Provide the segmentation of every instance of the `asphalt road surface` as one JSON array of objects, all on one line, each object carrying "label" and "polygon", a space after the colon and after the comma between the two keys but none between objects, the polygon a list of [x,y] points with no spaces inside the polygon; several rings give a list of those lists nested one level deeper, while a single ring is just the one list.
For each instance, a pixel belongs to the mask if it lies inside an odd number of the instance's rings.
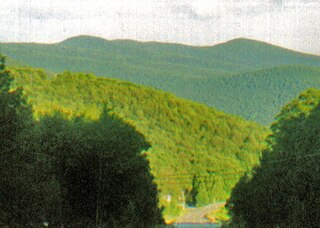
[{"label": "asphalt road surface", "polygon": [[192,224],[196,225],[197,224],[208,224],[216,225],[218,228],[217,224],[213,223],[209,220],[206,217],[207,214],[220,207],[225,203],[215,203],[217,204],[212,204],[204,207],[198,208],[189,209],[189,212],[181,216],[176,220],[174,224],[177,225],[188,224],[192,225]]}]

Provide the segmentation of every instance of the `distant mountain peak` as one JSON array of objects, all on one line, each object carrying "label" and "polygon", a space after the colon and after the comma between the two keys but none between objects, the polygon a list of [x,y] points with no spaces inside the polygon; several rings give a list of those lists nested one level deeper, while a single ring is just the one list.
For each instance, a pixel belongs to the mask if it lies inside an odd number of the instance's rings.
[{"label": "distant mountain peak", "polygon": [[91,42],[106,42],[107,40],[103,38],[94,36],[84,35],[80,35],[78,36],[72,37],[65,40],[59,43],[62,44],[79,44]]},{"label": "distant mountain peak", "polygon": [[[101,45],[106,45],[111,43],[118,44],[123,44],[127,43],[140,45],[141,44],[171,45],[186,47],[192,47],[196,48],[200,46],[197,46],[184,44],[153,41],[141,41],[126,39],[116,39],[110,40],[100,37],[96,36],[84,35],[80,35],[73,37],[69,38],[59,43],[59,44],[71,46],[77,46],[93,48],[94,47],[101,47]],[[249,48],[264,50],[271,49],[280,51],[289,52],[292,54],[302,54],[310,56],[315,56],[319,57],[319,56],[307,53],[303,53],[301,52],[264,41],[243,37],[232,39],[215,45],[209,46],[202,46],[204,47],[215,48],[219,49],[224,48],[237,50],[235,49],[241,49],[243,50]]]},{"label": "distant mountain peak", "polygon": [[277,47],[282,49],[286,49],[284,48],[279,46],[263,41],[252,39],[241,37],[239,38],[232,39],[222,43],[216,45],[214,46],[227,45],[261,45],[273,47]]},{"label": "distant mountain peak", "polygon": [[238,37],[240,38],[235,38],[227,41],[224,43],[237,42],[259,42],[256,40],[243,37]]},{"label": "distant mountain peak", "polygon": [[[196,47],[198,46],[175,43],[162,42],[154,41],[141,41],[126,39],[116,39],[110,40],[100,37],[96,36],[84,35],[80,35],[72,37],[66,39],[59,43],[64,44],[76,44],[90,42],[99,42],[118,41],[130,41],[138,43],[152,43],[165,44],[169,44],[187,46],[192,46]],[[268,43],[261,41],[256,40],[243,37],[239,37],[241,38],[237,38],[218,44],[211,46],[213,47],[225,44],[240,43],[249,43],[247,44],[254,43],[261,43],[268,45]]]},{"label": "distant mountain peak", "polygon": [[281,46],[277,44],[270,43],[266,41],[262,41],[254,39],[245,38],[241,37],[242,38],[236,38],[214,46],[212,47],[224,46],[228,46],[231,48],[237,47],[248,48],[255,48],[256,50],[260,49],[261,50],[267,50],[267,49],[281,52],[289,54],[300,55],[312,57],[319,58],[319,55],[312,54],[310,53],[306,53],[296,50],[288,48],[284,46]]}]

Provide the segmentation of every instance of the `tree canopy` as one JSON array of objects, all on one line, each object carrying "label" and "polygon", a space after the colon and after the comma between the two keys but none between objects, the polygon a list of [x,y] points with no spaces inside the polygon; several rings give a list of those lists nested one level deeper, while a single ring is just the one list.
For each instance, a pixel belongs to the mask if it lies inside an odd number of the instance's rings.
[{"label": "tree canopy", "polygon": [[[177,215],[185,198],[194,188],[194,175],[198,184],[197,206],[227,199],[231,189],[243,172],[250,169],[258,160],[259,154],[264,146],[263,141],[268,131],[263,127],[255,123],[248,122],[238,117],[229,115],[209,107],[176,97],[172,94],[118,80],[101,78],[89,74],[65,72],[49,78],[43,70],[24,68],[10,71],[15,78],[16,86],[23,86],[33,108],[36,117],[53,113],[57,111],[62,112],[69,116],[85,116],[89,119],[98,119],[105,104],[114,115],[121,117],[123,121],[132,125],[145,136],[151,147],[145,153],[150,163],[151,170],[160,191],[160,202],[165,206],[164,215]],[[166,199],[168,194],[172,199],[169,203]]]},{"label": "tree canopy", "polygon": [[99,117],[94,120],[90,120],[82,116],[68,116],[62,113],[56,112],[33,119],[31,109],[28,105],[21,88],[14,88],[11,73],[4,68],[4,58],[0,57],[0,64],[0,155],[0,226],[7,225],[15,227],[41,227],[43,222],[47,222],[52,226],[66,225],[71,226],[88,226],[97,225],[118,226],[149,227],[163,222],[158,200],[158,191],[153,179],[148,162],[143,152],[151,146],[134,127],[109,113],[104,107]]},{"label": "tree canopy", "polygon": [[317,227],[320,221],[320,216],[318,208],[320,201],[320,142],[319,138],[320,126],[320,91],[315,89],[309,89],[284,107],[272,127],[273,132],[268,138],[269,147],[262,155],[260,166],[253,169],[252,173],[241,178],[233,190],[227,205],[234,224],[241,224],[247,227],[255,227],[259,226],[268,227]]}]

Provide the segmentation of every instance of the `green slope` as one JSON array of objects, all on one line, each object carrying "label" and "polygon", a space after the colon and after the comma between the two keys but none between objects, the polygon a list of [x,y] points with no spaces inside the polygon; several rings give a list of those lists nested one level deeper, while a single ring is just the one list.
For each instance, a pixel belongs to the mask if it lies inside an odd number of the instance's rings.
[{"label": "green slope", "polygon": [[64,41],[60,43],[54,44],[18,43],[0,43],[0,51],[4,54],[34,67],[41,67],[49,70],[53,72],[58,72],[66,70],[86,72],[91,72],[97,75],[109,75],[125,79],[129,79],[132,77],[146,79],[143,77],[173,77],[192,78],[209,77],[270,67],[281,65],[298,64],[313,66],[320,66],[320,58],[316,56],[302,54],[264,43],[246,39],[237,39],[218,45],[210,47],[198,47],[152,42],[139,42],[128,40],[120,40],[108,41],[100,38],[85,36],[79,36]]},{"label": "green slope", "polygon": [[[207,101],[213,103],[215,107],[226,112],[244,117],[246,119],[253,120],[266,125],[274,121],[275,114],[279,113],[281,107],[295,97],[302,91],[308,88],[313,87],[320,88],[320,67],[290,66],[284,66],[261,70],[235,75],[231,77],[218,77],[214,79],[207,79],[195,80],[191,83],[185,80],[183,81],[184,91],[179,91],[183,96],[191,99],[185,91],[192,91],[193,95],[197,97],[196,101]],[[202,90],[196,90],[193,88],[202,88]],[[174,88],[177,90],[180,88]]]},{"label": "green slope", "polygon": [[226,61],[252,68],[254,69],[269,68],[282,65],[295,65],[316,66],[320,66],[320,56],[318,56],[301,53],[263,42],[242,38],[233,40],[227,42],[213,47],[212,49],[213,53]]},{"label": "green slope", "polygon": [[[191,194],[191,190],[197,188],[198,193],[196,197],[198,205],[214,202],[216,200],[225,200],[234,184],[244,171],[248,170],[257,162],[261,151],[264,146],[263,141],[268,131],[261,126],[238,117],[232,116],[200,104],[176,97],[175,95],[150,88],[112,79],[98,78],[92,75],[67,73],[48,79],[42,70],[26,69],[16,69],[11,71],[16,80],[16,85],[23,86],[36,115],[60,111],[72,115],[82,115],[97,119],[105,103],[115,114],[136,127],[152,145],[152,149],[146,152],[154,175],[161,191],[160,200],[166,207],[166,215],[174,214],[181,203],[185,202],[185,197]],[[170,203],[166,201],[166,195],[171,195],[173,199]]]},{"label": "green slope", "polygon": [[[299,81],[305,81],[306,72],[302,71],[287,70],[289,65],[300,65],[308,72],[313,70],[305,67],[320,67],[320,57],[296,52],[261,42],[247,39],[238,39],[214,46],[208,47],[195,47],[182,45],[151,42],[139,42],[128,40],[120,40],[108,41],[100,38],[84,36],[79,36],[56,44],[14,43],[0,43],[0,51],[12,59],[30,66],[44,68],[50,72],[60,72],[67,70],[81,72],[91,72],[101,76],[107,75],[140,84],[150,86],[174,93],[179,96],[218,108],[226,112],[242,116],[249,120],[253,120],[265,124],[271,123],[273,116],[281,105],[306,88],[306,84],[297,85],[295,89],[291,89],[287,79],[293,77]],[[281,88],[273,88],[264,81],[266,76],[259,76],[264,69],[271,69],[271,74],[275,74],[274,67],[284,67],[282,72],[277,69],[278,76],[272,75],[272,85],[285,85]],[[272,104],[267,103],[264,112],[257,110],[259,104],[265,103],[266,99],[263,95],[267,89],[271,89],[267,100],[272,100]],[[258,76],[254,83],[260,84],[254,89],[246,90],[245,85],[251,88],[250,81],[254,76]],[[285,90],[288,92],[279,99],[278,90]],[[253,103],[248,101],[248,98],[256,97]],[[315,83],[307,78],[309,84]]]}]

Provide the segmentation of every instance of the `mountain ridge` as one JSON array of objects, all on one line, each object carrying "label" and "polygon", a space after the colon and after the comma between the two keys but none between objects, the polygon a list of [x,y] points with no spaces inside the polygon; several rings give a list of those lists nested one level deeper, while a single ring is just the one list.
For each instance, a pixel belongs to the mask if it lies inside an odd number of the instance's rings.
[{"label": "mountain ridge", "polygon": [[278,48],[299,54],[302,54],[308,56],[320,57],[320,54],[315,54],[297,50],[293,48],[286,47],[279,44],[274,44],[270,42],[260,40],[251,38],[241,37],[234,38],[224,41],[218,42],[214,44],[202,45],[195,45],[176,42],[156,41],[149,41],[130,39],[107,39],[102,37],[89,35],[76,35],[78,36],[73,36],[60,41],[45,43],[47,42],[34,42],[36,41],[28,42],[0,42],[0,44],[35,44],[50,45],[63,44],[67,43],[71,41],[88,39],[87,40],[103,42],[126,43],[146,44],[169,45],[174,45],[193,48],[213,48],[219,46],[228,45],[234,43],[240,43],[249,42],[257,44],[270,46]]},{"label": "mountain ridge", "polygon": [[[289,66],[320,67],[320,57],[292,51],[262,42],[243,38],[232,40],[222,44],[210,47],[198,47],[161,43],[132,41],[128,40],[122,41],[108,41],[102,38],[86,36],[80,36],[54,44],[6,44],[0,43],[0,52],[9,57],[12,63],[17,63],[36,68],[44,68],[47,72],[58,73],[65,71],[92,73],[99,76],[115,78],[153,87],[173,93],[177,95],[237,115],[265,124],[271,123],[274,112],[263,113],[261,117],[257,117],[252,105],[246,101],[248,95],[246,88],[240,87],[246,84],[250,85],[251,78],[243,75],[270,69],[273,72],[279,72],[272,69],[276,67]],[[227,80],[235,80],[239,76],[248,81],[235,84],[231,89],[239,92],[237,99],[244,111],[238,111],[220,104],[226,104],[232,106],[232,97],[228,95],[230,88],[227,86],[232,84]],[[272,85],[290,85],[294,82],[289,82],[285,74],[280,73],[278,78],[273,75]],[[287,97],[280,102],[289,101],[298,91],[285,87],[289,92]],[[294,71],[287,71],[289,75],[297,76]],[[300,69],[297,73],[304,77],[306,76]],[[264,82],[259,82],[259,88],[264,90],[262,86]],[[277,99],[278,94],[274,93],[272,100]],[[310,80],[303,85],[313,84]],[[270,110],[278,108],[272,106]],[[256,96],[251,94],[251,98]],[[221,91],[221,93],[214,92]]]}]

